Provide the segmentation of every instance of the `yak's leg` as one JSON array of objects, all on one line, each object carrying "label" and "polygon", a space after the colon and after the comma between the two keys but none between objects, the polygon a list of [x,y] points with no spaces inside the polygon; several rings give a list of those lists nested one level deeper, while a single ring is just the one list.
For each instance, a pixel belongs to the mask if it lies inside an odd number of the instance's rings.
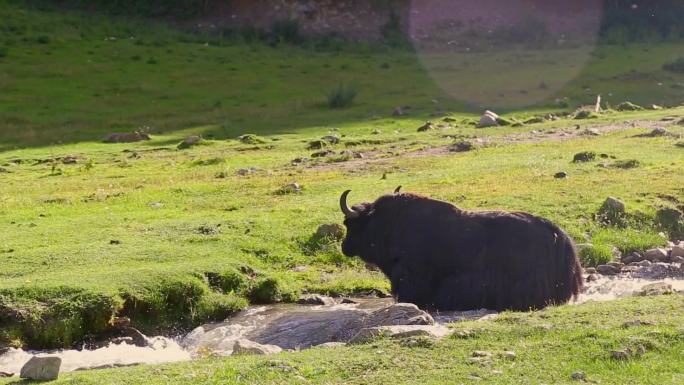
[{"label": "yak's leg", "polygon": [[399,302],[412,303],[422,308],[429,308],[434,307],[432,280],[428,277],[423,277],[417,276],[409,269],[403,266],[396,266],[392,271],[390,278],[392,286],[392,294],[396,297]]},{"label": "yak's leg", "polygon": [[470,272],[466,273],[454,274],[446,276],[440,280],[438,287],[436,298],[434,299],[437,309],[444,310],[473,310],[483,308],[486,304],[488,295],[491,291],[483,274]]}]

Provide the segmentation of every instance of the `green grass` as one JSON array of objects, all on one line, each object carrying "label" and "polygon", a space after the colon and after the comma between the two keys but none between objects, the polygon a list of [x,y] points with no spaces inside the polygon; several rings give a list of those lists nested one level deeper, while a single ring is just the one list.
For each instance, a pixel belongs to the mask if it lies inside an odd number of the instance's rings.
[{"label": "green grass", "polygon": [[[653,298],[640,298],[553,308],[534,313],[505,313],[492,321],[453,323],[456,334],[436,343],[418,343],[416,347],[409,347],[400,340],[382,339],[356,346],[328,349],[317,349],[267,356],[237,356],[226,358],[209,358],[187,363],[70,373],[62,375],[54,384],[386,384],[443,384],[447,383],[528,384],[573,384],[585,382],[572,379],[573,373],[584,372],[586,382],[624,385],[679,384],[683,382],[684,348],[684,298],[680,294]],[[611,359],[611,350],[643,350],[626,360]],[[474,351],[490,352],[492,357],[479,362],[471,362]],[[0,384],[17,383],[12,380],[0,379]],[[516,354],[509,359],[504,353],[511,351]]]},{"label": "green grass", "polygon": [[[588,122],[569,119],[526,126],[475,130],[476,115],[463,110],[469,100],[457,100],[447,95],[452,86],[435,83],[414,52],[360,44],[323,50],[307,45],[270,47],[259,42],[245,42],[183,32],[145,21],[110,19],[100,15],[38,11],[0,0],[0,43],[8,47],[0,61],[0,168],[0,258],[0,344],[66,347],[87,333],[100,331],[113,314],[132,316],[135,325],[150,333],[188,327],[225,316],[251,302],[289,301],[306,291],[343,295],[390,288],[380,273],[367,271],[361,262],[341,256],[338,243],[318,244],[311,240],[319,224],[342,221],[337,202],[341,191],[352,188],[351,201],[372,200],[402,184],[406,190],[453,202],[465,209],[525,210],[555,220],[579,242],[590,242],[603,251],[616,247],[625,253],[666,243],[654,221],[656,209],[684,201],[682,151],[674,138],[631,138],[648,130],[630,122],[684,115],[684,109],[600,114],[591,125],[618,125],[623,129],[598,137],[515,140],[519,136],[570,128]],[[536,113],[549,110],[555,96],[567,95],[570,103],[591,101],[600,89],[606,101],[677,104],[682,92],[637,76],[632,80],[610,78],[636,70],[672,84],[684,78],[662,72],[662,63],[678,58],[674,43],[654,46],[599,47],[579,76],[548,101],[527,110],[509,110],[505,118],[523,121]],[[593,216],[608,195],[626,201],[629,217],[624,227],[603,227]],[[292,160],[313,155],[307,144],[333,132],[342,136],[342,143],[330,146],[336,155],[293,166]],[[152,141],[133,144],[101,144],[105,132],[131,130],[148,125]],[[326,104],[326,92],[340,84],[352,84],[358,94],[346,109],[331,109]],[[616,157],[607,163],[636,160],[634,168],[598,167],[602,161],[572,163],[573,155],[584,150]],[[481,137],[488,145],[473,152],[456,153],[438,152],[459,137]],[[437,126],[447,114],[456,121],[435,131],[415,132],[430,118]],[[203,135],[202,145],[178,151],[177,143],[188,135]],[[540,52],[529,52],[533,73],[541,71]],[[481,62],[478,71],[491,64],[479,53],[458,59]],[[411,105],[408,116],[389,117],[394,107]],[[300,192],[283,194],[281,188],[295,181],[303,187]],[[361,162],[342,152],[347,149],[366,154]],[[570,178],[557,181],[553,174],[565,170]],[[462,75],[470,90],[478,79]],[[76,156],[75,165],[61,162],[66,155]],[[592,93],[582,89],[584,81],[592,81]],[[684,127],[672,127],[671,131],[684,134]]]}]

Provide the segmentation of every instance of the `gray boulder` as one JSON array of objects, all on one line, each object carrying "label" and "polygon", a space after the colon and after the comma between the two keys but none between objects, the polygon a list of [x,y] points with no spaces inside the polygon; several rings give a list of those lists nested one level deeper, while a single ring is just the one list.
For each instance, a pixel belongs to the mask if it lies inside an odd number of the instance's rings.
[{"label": "gray boulder", "polygon": [[660,248],[653,248],[655,249],[650,249],[644,252],[644,258],[652,262],[665,262],[669,261],[669,257],[668,252],[666,249]]},{"label": "gray boulder", "polygon": [[596,271],[600,274],[605,275],[617,275],[620,273],[621,269],[615,266],[611,265],[600,265],[596,267]]},{"label": "gray boulder", "polygon": [[341,225],[336,223],[330,224],[323,224],[319,226],[316,232],[315,236],[318,238],[329,238],[337,240],[341,240],[344,236],[346,232],[345,227]]},{"label": "gray boulder", "polygon": [[498,121],[500,118],[497,114],[491,111],[487,110],[481,117],[477,125],[477,128],[484,128],[497,126],[499,125]]},{"label": "gray boulder", "polygon": [[621,223],[626,212],[626,208],[624,203],[618,199],[613,197],[608,197],[604,202],[600,208],[598,212],[599,219],[606,223],[611,224],[617,224]]},{"label": "gray boulder", "polygon": [[178,144],[177,148],[180,150],[189,148],[194,146],[198,144],[203,140],[200,136],[196,135],[192,135],[185,138],[182,142]]},{"label": "gray boulder", "polygon": [[62,361],[60,357],[54,356],[34,356],[21,368],[20,377],[26,379],[40,381],[49,381],[57,379],[58,377]]},{"label": "gray boulder", "polygon": [[310,295],[305,295],[299,298],[297,302],[299,304],[312,305],[316,305],[331,306],[336,304],[333,298],[316,294],[308,294]]}]

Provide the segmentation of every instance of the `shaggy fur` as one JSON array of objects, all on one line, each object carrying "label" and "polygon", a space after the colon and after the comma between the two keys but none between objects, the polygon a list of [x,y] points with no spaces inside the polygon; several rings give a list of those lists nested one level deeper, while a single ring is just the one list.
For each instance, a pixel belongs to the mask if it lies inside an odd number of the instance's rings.
[{"label": "shaggy fur", "polygon": [[583,287],[581,268],[572,240],[557,226],[549,221],[527,213],[491,211],[479,212],[464,211],[448,203],[410,194],[384,195],[374,202],[353,206],[355,213],[345,219],[347,234],[342,246],[345,256],[360,256],[365,262],[375,264],[390,279],[393,293],[399,301],[413,303],[422,308],[439,310],[504,309],[528,311],[566,302],[580,293]]}]

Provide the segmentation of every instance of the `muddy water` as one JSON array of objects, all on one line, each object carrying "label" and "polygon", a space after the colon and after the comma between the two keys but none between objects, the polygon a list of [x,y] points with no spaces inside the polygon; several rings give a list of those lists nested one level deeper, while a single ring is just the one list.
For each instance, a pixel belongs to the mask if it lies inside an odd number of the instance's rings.
[{"label": "muddy water", "polygon": [[[204,325],[183,336],[175,338],[157,337],[148,338],[149,346],[143,347],[123,344],[117,345],[112,344],[103,348],[92,350],[30,351],[11,349],[0,357],[0,372],[18,373],[23,365],[34,355],[56,355],[62,358],[61,372],[79,370],[147,364],[187,361],[206,354],[230,355],[235,341],[242,338],[268,341],[272,339],[278,340],[276,336],[272,338],[268,334],[282,333],[282,325],[279,330],[267,329],[274,325],[273,321],[278,320],[289,329],[296,329],[300,324],[321,322],[322,327],[328,327],[331,321],[361,317],[393,303],[391,299],[357,299],[355,303],[319,306],[287,304],[252,307],[223,322]],[[645,285],[656,281],[623,277],[603,277],[588,284],[585,291],[575,303],[583,303],[589,301],[606,301],[635,295]],[[468,320],[487,319],[495,316],[495,312],[484,310],[477,311],[432,313],[433,317],[437,323],[447,323]],[[684,279],[669,279],[657,280],[670,284],[675,290],[684,291]]]}]

